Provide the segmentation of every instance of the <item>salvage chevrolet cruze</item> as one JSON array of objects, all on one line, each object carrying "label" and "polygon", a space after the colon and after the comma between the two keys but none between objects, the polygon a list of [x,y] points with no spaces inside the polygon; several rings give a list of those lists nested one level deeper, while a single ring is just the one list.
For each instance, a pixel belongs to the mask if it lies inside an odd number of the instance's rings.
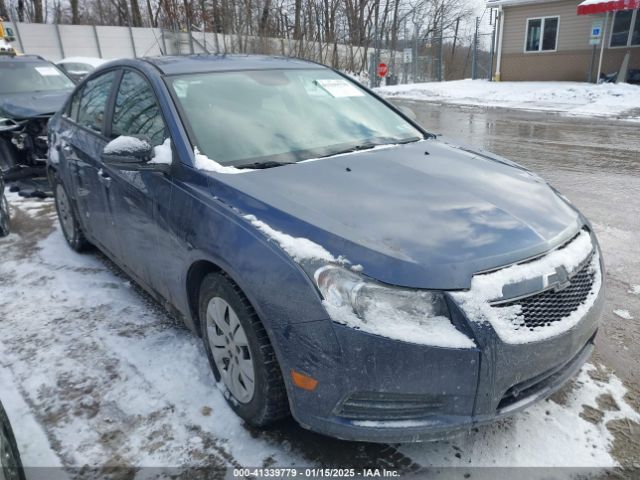
[{"label": "salvage chevrolet cruze", "polygon": [[344,439],[375,441],[414,441],[448,434],[511,414],[551,394],[576,372],[591,352],[604,297],[602,256],[590,225],[574,206],[538,176],[515,163],[480,150],[458,146],[426,132],[407,115],[344,75],[317,64],[292,59],[244,56],[195,56],[114,61],[97,69],[78,86],[63,109],[50,121],[49,175],[64,236],[75,251],[94,244],[203,339],[210,365],[233,410],[250,424],[262,427],[290,414],[306,428]]}]

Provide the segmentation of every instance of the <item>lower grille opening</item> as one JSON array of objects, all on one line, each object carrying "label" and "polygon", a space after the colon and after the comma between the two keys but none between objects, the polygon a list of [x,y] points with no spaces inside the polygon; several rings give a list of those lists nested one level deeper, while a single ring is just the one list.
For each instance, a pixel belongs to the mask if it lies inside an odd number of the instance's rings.
[{"label": "lower grille opening", "polygon": [[559,366],[546,371],[532,378],[517,384],[508,389],[499,403],[497,408],[498,412],[522,400],[535,395],[549,386],[554,384],[560,376],[564,373],[566,369],[571,368],[577,360],[582,354],[584,350],[594,343],[597,332],[596,331],[582,349],[569,361]]},{"label": "lower grille opening", "polygon": [[403,420],[424,418],[440,411],[443,406],[443,402],[431,395],[386,393],[382,392],[356,392],[347,397],[338,407],[335,412],[337,416],[350,419],[373,420]]}]

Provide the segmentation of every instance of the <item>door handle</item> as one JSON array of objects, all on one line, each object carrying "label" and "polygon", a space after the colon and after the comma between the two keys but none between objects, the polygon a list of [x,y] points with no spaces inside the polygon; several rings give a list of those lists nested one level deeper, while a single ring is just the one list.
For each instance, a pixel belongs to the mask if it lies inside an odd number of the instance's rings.
[{"label": "door handle", "polygon": [[101,183],[108,187],[110,186],[112,180],[108,173],[106,172],[101,168],[98,171],[98,178]]}]

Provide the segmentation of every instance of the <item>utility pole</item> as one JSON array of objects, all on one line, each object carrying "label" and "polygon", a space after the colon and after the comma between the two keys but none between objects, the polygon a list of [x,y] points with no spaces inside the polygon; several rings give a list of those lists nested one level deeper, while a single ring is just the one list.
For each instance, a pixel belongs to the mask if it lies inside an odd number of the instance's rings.
[{"label": "utility pole", "polygon": [[[497,22],[492,22],[493,25],[490,52],[490,63],[488,71],[488,81],[492,81],[493,77],[493,71],[495,51],[496,33],[497,26],[496,25]],[[493,13],[493,8],[492,11]]]},{"label": "utility pole", "polygon": [[480,18],[476,16],[475,29],[473,44],[472,69],[472,79],[477,79],[477,65],[478,57],[477,59],[478,53],[478,37]]},{"label": "utility pole", "polygon": [[452,49],[451,60],[452,64],[455,56],[455,52],[459,27],[460,20],[459,16],[456,20]]}]

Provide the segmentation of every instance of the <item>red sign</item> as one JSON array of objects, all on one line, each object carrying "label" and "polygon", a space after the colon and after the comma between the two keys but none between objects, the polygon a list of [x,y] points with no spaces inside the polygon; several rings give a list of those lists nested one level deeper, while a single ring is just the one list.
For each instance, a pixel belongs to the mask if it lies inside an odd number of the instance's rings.
[{"label": "red sign", "polygon": [[377,75],[380,77],[384,77],[386,76],[388,72],[388,68],[387,64],[383,63],[380,63],[377,68]]}]

